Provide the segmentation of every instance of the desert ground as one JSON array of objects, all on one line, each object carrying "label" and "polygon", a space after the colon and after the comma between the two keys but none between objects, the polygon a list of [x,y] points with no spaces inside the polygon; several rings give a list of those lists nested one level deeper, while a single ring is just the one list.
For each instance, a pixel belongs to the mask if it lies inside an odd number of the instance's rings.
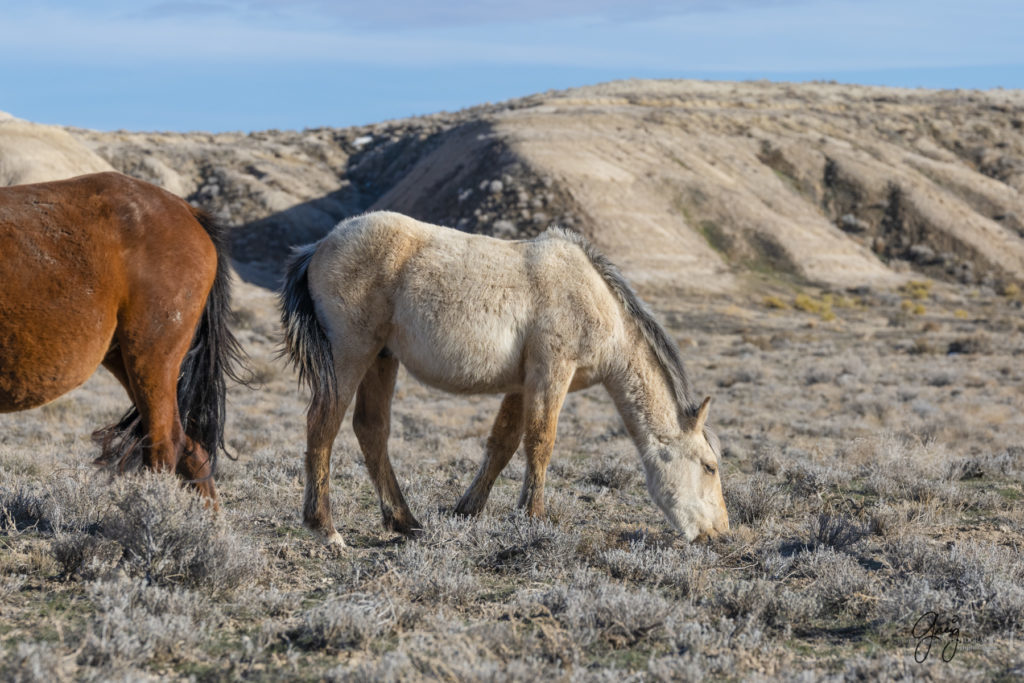
[{"label": "desert ground", "polygon": [[[671,232],[688,240],[663,253],[629,236],[668,223],[650,208],[631,224],[594,190],[532,145],[520,126],[517,169],[469,210],[465,229],[518,237],[557,217],[587,232],[624,270],[679,345],[696,393],[712,396],[711,421],[723,444],[722,477],[733,533],[703,545],[680,541],[647,494],[639,458],[609,397],[600,386],[570,396],[563,408],[546,488],[547,518],[531,520],[514,510],[524,467],[521,453],[506,467],[480,517],[460,518],[449,511],[475,474],[500,397],[446,395],[399,374],[389,450],[399,481],[425,532],[412,540],[382,530],[376,497],[348,423],[336,440],[331,483],[334,520],[348,547],[327,548],[301,525],[306,395],[278,352],[281,335],[272,283],[285,246],[322,235],[323,225],[301,217],[370,208],[353,200],[356,184],[301,190],[321,199],[277,196],[278,208],[258,207],[260,193],[233,194],[236,229],[233,328],[250,357],[253,386],[230,385],[227,434],[231,453],[219,461],[220,513],[214,514],[170,476],[111,475],[93,466],[92,430],[115,420],[129,405],[114,377],[101,370],[82,387],[38,410],[0,416],[0,679],[16,681],[107,680],[837,680],[1015,680],[1024,677],[1024,306],[1017,257],[1023,159],[1017,139],[979,155],[974,186],[947,222],[927,222],[931,185],[906,185],[903,208],[873,204],[865,188],[818,197],[795,164],[800,145],[749,143],[768,159],[767,182],[796,187],[763,224],[750,227],[750,193],[725,194],[702,185],[701,216],[673,202]],[[220,150],[209,164],[227,178],[228,157],[262,141],[281,165],[306,163],[283,152],[289,133],[255,134],[219,147],[215,137],[61,131],[60,142],[124,171],[177,169],[180,194],[215,211],[233,185],[196,185],[162,156]],[[422,145],[478,140],[473,117],[531,112],[530,103],[401,123],[407,153]],[[968,96],[871,90],[824,101],[822,112],[858,115],[858,98],[880,108],[964,100]],[[547,94],[536,101],[614,108],[613,129],[631,116],[621,84],[598,92]],[[979,111],[1002,105],[1008,132],[1022,115],[1019,93],[968,94]],[[746,97],[753,112],[768,86],[752,84],[747,90],[696,86],[692,97]],[[645,125],[662,126],[679,115],[654,90],[632,103],[659,113]],[[394,157],[362,159],[390,179],[396,209],[406,197]],[[781,120],[761,111],[763,130],[782,121],[795,136],[810,129],[795,104]],[[849,179],[900,155],[882,146],[847,169]],[[948,159],[929,169],[945,189],[967,181]],[[630,188],[649,197],[665,183],[637,172]],[[818,211],[776,232],[801,201]],[[978,235],[995,229],[1012,249],[989,249]],[[334,134],[351,151],[370,130]],[[978,169],[995,157],[1004,161],[1001,181]],[[613,155],[588,167],[614,177]],[[821,247],[805,259],[800,235]],[[437,211],[458,211],[459,202],[437,200]],[[700,174],[693,158],[673,171]],[[134,157],[124,150],[148,146],[152,154]],[[967,212],[967,204],[1002,218]],[[751,235],[774,234],[771,246]]]},{"label": "desert ground", "polygon": [[[336,441],[332,482],[336,523],[349,547],[327,549],[301,526],[304,395],[275,351],[279,333],[272,294],[244,284],[236,296],[236,329],[251,356],[257,387],[230,389],[229,443],[238,460],[222,458],[218,477],[222,510],[214,519],[169,477],[109,477],[89,464],[95,452],[86,435],[126,407],[119,385],[101,371],[81,389],[41,409],[0,419],[1,636],[4,676],[13,680],[187,678],[403,680],[429,676],[447,680],[737,678],[1008,680],[1024,675],[1024,512],[1022,508],[1024,353],[1019,299],[940,285],[839,297],[816,291],[759,300],[704,298],[656,302],[654,306],[682,347],[695,389],[714,397],[712,418],[724,446],[723,478],[734,534],[707,545],[687,545],[676,537],[646,493],[638,458],[603,388],[572,394],[563,411],[547,488],[548,519],[532,521],[513,510],[523,466],[519,455],[499,479],[484,514],[472,520],[447,513],[473,476],[498,398],[447,396],[401,375],[394,408],[391,455],[410,504],[427,530],[411,542],[381,530],[377,501],[349,427]],[[955,621],[959,634],[915,638],[915,623],[930,612]],[[914,661],[920,643],[935,643],[924,662]]]}]

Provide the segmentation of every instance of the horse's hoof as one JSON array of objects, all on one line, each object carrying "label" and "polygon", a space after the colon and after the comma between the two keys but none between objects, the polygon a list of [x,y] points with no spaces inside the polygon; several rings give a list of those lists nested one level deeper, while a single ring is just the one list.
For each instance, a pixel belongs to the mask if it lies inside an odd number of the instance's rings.
[{"label": "horse's hoof", "polygon": [[340,533],[335,530],[324,537],[324,542],[326,546],[334,548],[344,548],[346,545]]},{"label": "horse's hoof", "polygon": [[393,518],[384,518],[383,523],[384,527],[389,530],[410,537],[415,537],[421,535],[423,531],[422,525],[414,518],[410,518],[409,521],[404,521],[391,517]]},{"label": "horse's hoof", "polygon": [[460,500],[458,504],[451,510],[452,514],[457,515],[470,517],[478,515],[482,506],[473,505]]}]

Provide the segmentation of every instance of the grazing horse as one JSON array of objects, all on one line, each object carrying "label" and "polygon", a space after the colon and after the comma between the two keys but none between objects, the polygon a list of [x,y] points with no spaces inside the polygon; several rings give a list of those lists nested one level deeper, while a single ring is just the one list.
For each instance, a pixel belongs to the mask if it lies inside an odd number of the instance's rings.
[{"label": "grazing horse", "polygon": [[143,464],[155,470],[173,470],[213,501],[217,501],[213,480],[218,450],[223,448],[225,376],[234,377],[241,350],[228,328],[230,274],[221,231],[207,215],[159,187],[116,173],[100,173],[62,181],[0,188],[0,412],[20,411],[46,404],[80,385],[102,364],[122,383],[134,406],[116,423],[92,435],[102,448],[97,461],[123,470]]},{"label": "grazing horse", "polygon": [[280,300],[287,352],[312,394],[307,420],[305,523],[331,543],[344,544],[332,523],[328,491],[331,446],[354,394],[353,427],[379,497],[385,527],[408,534],[419,528],[401,493],[387,454],[391,403],[399,362],[423,383],[454,393],[505,393],[479,472],[454,509],[459,514],[476,514],[483,508],[496,478],[523,441],[527,465],[518,504],[532,516],[542,515],[545,475],[555,438],[557,419],[566,393],[601,383],[608,389],[640,454],[650,494],[670,523],[690,541],[728,531],[728,518],[721,490],[718,440],[706,426],[710,398],[698,406],[692,399],[678,349],[613,265],[577,233],[555,228],[532,240],[506,241],[427,224],[392,212],[376,212],[345,220],[320,242],[296,249],[288,265]]}]

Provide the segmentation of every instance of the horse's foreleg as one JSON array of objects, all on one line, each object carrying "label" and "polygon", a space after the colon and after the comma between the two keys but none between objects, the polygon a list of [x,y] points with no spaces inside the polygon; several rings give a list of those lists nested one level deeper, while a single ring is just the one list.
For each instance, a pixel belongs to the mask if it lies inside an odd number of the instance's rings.
[{"label": "horse's foreleg", "polygon": [[403,534],[411,534],[422,528],[410,511],[401,491],[390,462],[387,450],[387,442],[390,431],[390,410],[399,363],[394,356],[388,354],[379,356],[363,377],[357,392],[356,404],[353,416],[353,427],[380,502],[384,527]]},{"label": "horse's foreleg", "polygon": [[558,416],[568,390],[573,374],[573,369],[563,365],[543,373],[529,373],[537,376],[532,379],[528,377],[523,406],[525,431],[524,446],[527,463],[518,506],[525,509],[530,516],[538,517],[544,514],[543,488],[556,434]]},{"label": "horse's foreleg", "polygon": [[522,440],[523,432],[523,395],[519,393],[509,393],[503,400],[486,445],[485,457],[474,480],[458,502],[454,510],[457,514],[476,515],[483,509],[495,480],[511,459]]}]

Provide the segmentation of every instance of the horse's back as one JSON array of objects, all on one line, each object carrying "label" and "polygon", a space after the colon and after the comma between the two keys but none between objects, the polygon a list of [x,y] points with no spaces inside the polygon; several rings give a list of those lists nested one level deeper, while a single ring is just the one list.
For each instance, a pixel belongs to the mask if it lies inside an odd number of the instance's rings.
[{"label": "horse's back", "polygon": [[[114,173],[101,173],[64,181],[0,188],[0,334],[0,411],[22,410],[47,402],[84,382],[104,359],[121,318],[140,297],[200,298],[200,307],[210,285],[186,272],[191,268],[202,268],[203,260],[216,259],[215,248],[185,202],[151,185]],[[181,288],[196,290],[184,295]]]},{"label": "horse's back", "polygon": [[583,365],[600,361],[602,343],[615,333],[618,320],[607,288],[579,248],[558,238],[506,241],[427,224],[395,213],[377,212],[344,222],[324,240],[315,258],[314,289],[322,293],[318,305],[341,343],[365,331],[396,354],[414,375],[429,384],[457,392],[506,392],[522,386],[527,358],[556,353]]}]

